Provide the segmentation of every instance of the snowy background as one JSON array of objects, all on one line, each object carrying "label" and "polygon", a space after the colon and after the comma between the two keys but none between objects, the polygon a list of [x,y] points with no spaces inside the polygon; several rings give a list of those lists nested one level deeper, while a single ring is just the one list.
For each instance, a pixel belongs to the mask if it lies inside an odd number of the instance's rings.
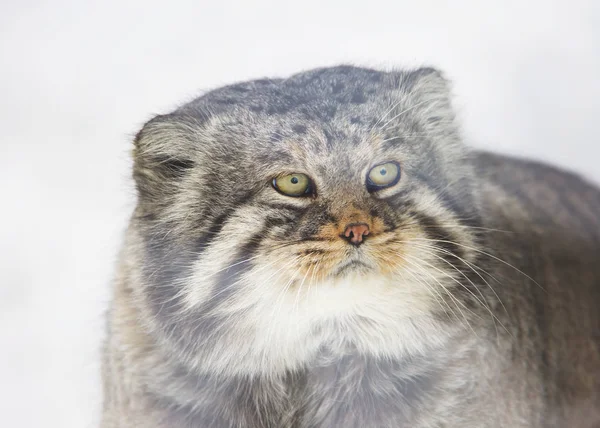
[{"label": "snowy background", "polygon": [[0,15],[0,427],[89,428],[97,426],[100,401],[98,352],[110,282],[119,242],[133,203],[129,155],[131,137],[152,114],[165,112],[202,91],[238,80],[267,76],[283,76],[311,67],[347,62],[378,67],[430,64],[441,67],[455,83],[456,102],[469,140],[476,145],[499,151],[546,160],[570,168],[600,183],[598,126],[600,119],[600,0],[537,1],[350,1],[213,1],[201,0],[180,2],[134,1],[1,0]]}]

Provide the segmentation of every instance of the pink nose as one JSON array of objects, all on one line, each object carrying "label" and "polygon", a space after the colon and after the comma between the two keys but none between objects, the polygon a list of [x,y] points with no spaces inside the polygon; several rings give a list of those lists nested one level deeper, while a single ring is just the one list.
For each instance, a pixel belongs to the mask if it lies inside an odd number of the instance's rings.
[{"label": "pink nose", "polygon": [[344,235],[350,243],[356,246],[360,245],[362,242],[364,237],[369,234],[369,226],[364,223],[354,223],[346,226],[345,230]]}]

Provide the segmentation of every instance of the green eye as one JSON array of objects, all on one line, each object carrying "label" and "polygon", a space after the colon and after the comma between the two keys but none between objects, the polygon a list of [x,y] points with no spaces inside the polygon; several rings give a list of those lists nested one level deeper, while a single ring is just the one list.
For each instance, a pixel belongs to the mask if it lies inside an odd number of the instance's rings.
[{"label": "green eye", "polygon": [[374,166],[369,172],[367,178],[367,187],[369,191],[375,191],[384,188],[390,187],[394,185],[399,181],[401,173],[399,164],[395,162],[388,162]]},{"label": "green eye", "polygon": [[273,185],[276,190],[285,195],[295,197],[304,196],[312,193],[312,186],[311,181],[307,175],[298,173],[294,173],[273,179]]}]

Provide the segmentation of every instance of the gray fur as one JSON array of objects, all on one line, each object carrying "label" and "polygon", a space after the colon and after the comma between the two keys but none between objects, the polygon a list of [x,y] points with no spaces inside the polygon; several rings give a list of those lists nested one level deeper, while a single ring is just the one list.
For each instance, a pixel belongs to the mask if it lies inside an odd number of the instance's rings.
[{"label": "gray fur", "polygon": [[[342,66],[309,71],[283,79],[251,81],[218,89],[146,124],[135,139],[134,172],[139,201],[125,239],[108,322],[109,332],[104,355],[105,401],[103,427],[271,427],[294,428],[325,427],[600,427],[600,317],[596,308],[600,301],[600,192],[577,177],[539,164],[471,151],[464,145],[453,113],[448,81],[435,69],[387,72]],[[293,198],[277,193],[270,184],[275,176],[294,172],[309,174],[317,188],[313,197]],[[396,160],[403,167],[400,182],[389,189],[369,194],[364,181],[370,166]],[[339,239],[339,230],[358,218],[370,222],[372,232],[358,250]],[[335,266],[351,258],[361,263],[338,275]]]}]

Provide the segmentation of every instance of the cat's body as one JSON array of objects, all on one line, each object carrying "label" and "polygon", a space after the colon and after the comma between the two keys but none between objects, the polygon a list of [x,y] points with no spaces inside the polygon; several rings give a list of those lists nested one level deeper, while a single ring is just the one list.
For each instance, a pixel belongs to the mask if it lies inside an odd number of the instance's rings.
[{"label": "cat's body", "polygon": [[[545,166],[467,150],[461,145],[443,80],[433,69],[391,74],[348,67],[314,70],[283,81],[260,81],[217,90],[171,114],[148,123],[136,140],[136,178],[140,199],[126,238],[111,308],[104,363],[105,397],[103,428],[256,427],[306,428],[319,427],[600,427],[600,192],[576,177]],[[306,197],[288,197],[273,190],[272,178],[291,173],[307,174],[315,186]],[[366,175],[390,160],[402,166],[399,182],[364,190]],[[364,242],[355,242],[356,224],[365,225]]]}]

